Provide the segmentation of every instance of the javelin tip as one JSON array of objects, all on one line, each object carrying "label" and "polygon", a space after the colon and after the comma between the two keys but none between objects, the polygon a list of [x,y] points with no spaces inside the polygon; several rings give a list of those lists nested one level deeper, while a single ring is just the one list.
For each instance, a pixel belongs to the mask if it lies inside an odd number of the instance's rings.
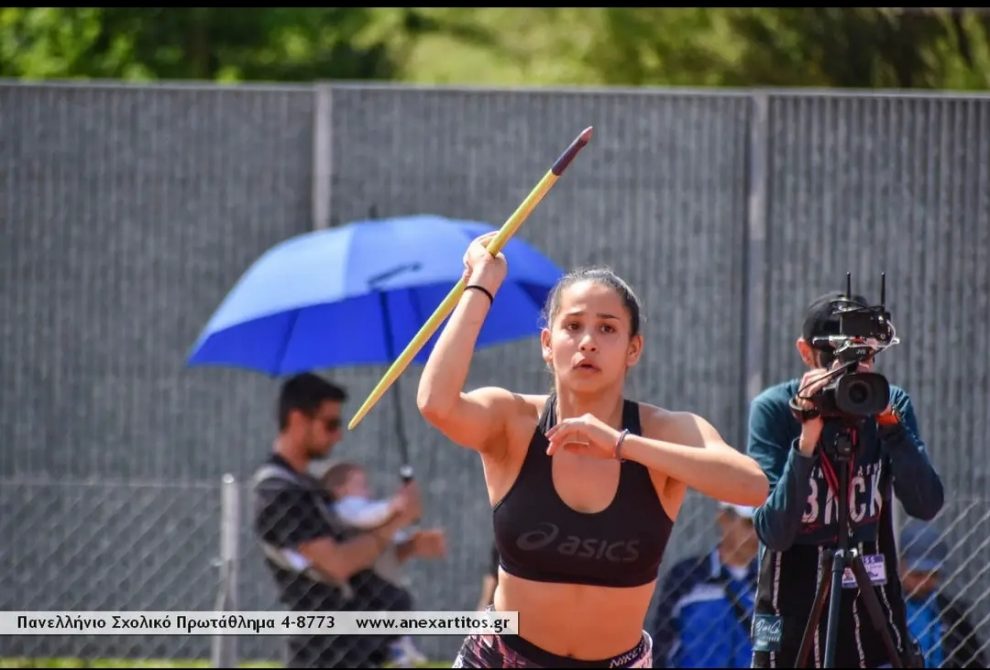
[{"label": "javelin tip", "polygon": [[[348,429],[353,430],[404,370],[415,355],[452,311],[464,288],[462,278],[455,286],[388,370],[348,424]],[[594,127],[588,126],[578,136],[557,160],[523,202],[503,225],[493,242],[496,246],[495,250],[490,242],[488,250],[497,255],[499,249],[525,220],[577,154],[591,139]],[[411,471],[407,474],[411,477]]]},{"label": "javelin tip", "polygon": [[593,131],[593,127],[589,126],[574,139],[571,144],[557,160],[551,168],[551,172],[558,177],[560,176],[581,149],[586,146],[592,135]]}]

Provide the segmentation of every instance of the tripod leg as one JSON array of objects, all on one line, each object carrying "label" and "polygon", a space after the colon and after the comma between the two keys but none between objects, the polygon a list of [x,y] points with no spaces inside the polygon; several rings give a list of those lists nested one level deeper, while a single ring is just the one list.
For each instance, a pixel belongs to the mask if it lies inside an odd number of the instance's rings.
[{"label": "tripod leg", "polygon": [[826,551],[822,555],[821,570],[822,577],[818,589],[800,645],[795,665],[796,668],[806,667],[812,641],[816,634],[818,625],[825,605],[828,592],[833,579],[832,572],[825,568],[832,558],[832,552]]},{"label": "tripod leg", "polygon": [[834,661],[835,657],[839,620],[839,607],[841,602],[842,577],[845,565],[848,560],[846,550],[839,550],[834,554],[832,564],[832,580],[829,606],[825,652],[825,668],[831,668],[835,667]]},{"label": "tripod leg", "polygon": [[855,576],[862,597],[872,623],[874,627],[880,635],[894,668],[904,667],[903,660],[898,652],[894,643],[889,629],[884,620],[883,611],[876,594],[875,588],[871,582],[860,555],[855,552],[852,562],[852,570]]}]

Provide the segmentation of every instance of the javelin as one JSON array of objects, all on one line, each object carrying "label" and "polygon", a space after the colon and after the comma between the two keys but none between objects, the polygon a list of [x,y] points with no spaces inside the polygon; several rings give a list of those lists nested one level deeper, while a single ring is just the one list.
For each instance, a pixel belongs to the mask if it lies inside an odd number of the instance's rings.
[{"label": "javelin", "polygon": [[[401,354],[393,363],[348,424],[348,429],[353,430],[367,414],[406,368],[415,356],[454,308],[465,287],[465,279],[462,277],[453,288]],[[496,257],[510,237],[514,234],[560,177],[576,155],[589,141],[592,135],[593,127],[587,127],[567,148],[510,217],[506,221],[493,239],[488,243],[487,250]]]}]

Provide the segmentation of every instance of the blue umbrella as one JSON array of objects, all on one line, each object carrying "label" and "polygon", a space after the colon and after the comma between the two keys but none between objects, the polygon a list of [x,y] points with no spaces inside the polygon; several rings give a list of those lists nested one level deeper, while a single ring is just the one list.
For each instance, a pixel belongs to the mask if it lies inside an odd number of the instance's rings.
[{"label": "blue umbrella", "polygon": [[[269,249],[246,271],[212,315],[189,354],[188,365],[222,365],[249,369],[275,376],[315,369],[366,364],[391,364],[403,347],[410,341],[463,274],[463,256],[472,238],[497,229],[487,223],[421,215],[358,222],[291,238]],[[508,262],[508,274],[489,312],[477,342],[480,348],[538,334],[540,312],[549,290],[563,273],[554,263],[520,239],[511,239],[502,251]],[[425,363],[439,335],[439,330],[413,359]]]},{"label": "blue umbrella", "polygon": [[[187,361],[191,365],[225,365],[250,369],[273,375],[283,375],[311,369],[359,364],[391,364],[401,347],[410,341],[463,273],[463,256],[471,239],[496,229],[485,223],[424,215],[358,222],[294,237],[271,248],[248,269],[218,307],[194,345]],[[519,239],[511,239],[503,250],[510,270],[479,335],[478,346],[491,345],[538,334],[540,312],[548,292],[562,271],[550,260]],[[425,363],[437,337],[432,338],[414,358]]]}]

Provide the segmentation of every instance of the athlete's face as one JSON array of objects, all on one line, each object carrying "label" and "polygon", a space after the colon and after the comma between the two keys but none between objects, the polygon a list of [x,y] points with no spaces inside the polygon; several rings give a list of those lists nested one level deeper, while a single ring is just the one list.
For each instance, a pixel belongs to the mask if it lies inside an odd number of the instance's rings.
[{"label": "athlete's face", "polygon": [[613,289],[592,280],[582,280],[563,288],[560,297],[559,308],[548,328],[542,331],[541,338],[544,359],[553,370],[558,381],[563,387],[580,392],[592,391],[622,383],[628,370],[638,362],[642,349],[642,335],[631,335],[631,316],[619,294]]}]

